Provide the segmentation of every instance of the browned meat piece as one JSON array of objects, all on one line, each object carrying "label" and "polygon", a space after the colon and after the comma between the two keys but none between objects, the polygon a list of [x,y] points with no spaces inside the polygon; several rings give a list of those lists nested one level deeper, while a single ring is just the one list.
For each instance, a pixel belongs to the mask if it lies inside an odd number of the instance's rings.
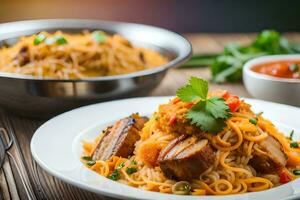
[{"label": "browned meat piece", "polygon": [[208,143],[208,140],[204,139],[199,141],[196,137],[181,136],[170,142],[170,144],[162,150],[158,159],[159,165],[166,177],[173,179],[180,180],[190,180],[194,178],[197,178],[213,164],[215,160],[215,155],[213,150]]},{"label": "browned meat piece", "polygon": [[252,159],[250,160],[249,164],[258,172],[265,174],[272,172],[275,172],[277,170],[277,166],[276,163],[274,163],[272,159],[271,160],[268,156],[262,155],[254,155]]},{"label": "browned meat piece", "polygon": [[259,143],[260,146],[263,151],[267,152],[267,155],[258,153],[256,153],[249,163],[257,172],[264,173],[270,173],[275,172],[280,168],[285,166],[287,161],[287,158],[284,152],[283,152],[281,144],[274,138],[272,136],[268,136],[267,138]]},{"label": "browned meat piece", "polygon": [[105,160],[109,159],[113,155],[117,156],[126,157],[130,156],[133,152],[134,148],[134,145],[140,138],[139,132],[143,127],[148,118],[142,117],[137,116],[139,115],[132,115],[132,116],[122,119],[118,121],[112,126],[108,127],[105,131],[104,135],[96,146],[92,153],[93,160]]},{"label": "browned meat piece", "polygon": [[25,47],[22,47],[17,55],[14,60],[15,63],[21,66],[26,65],[30,60],[28,51],[28,47],[27,46],[23,46]]}]

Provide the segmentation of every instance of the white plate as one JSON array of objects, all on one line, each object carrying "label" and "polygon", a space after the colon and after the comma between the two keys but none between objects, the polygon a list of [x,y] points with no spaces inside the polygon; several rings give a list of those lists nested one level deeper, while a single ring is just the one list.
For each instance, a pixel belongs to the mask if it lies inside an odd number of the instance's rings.
[{"label": "white plate", "polygon": [[[294,181],[279,187],[261,192],[250,193],[239,195],[217,196],[182,196],[146,191],[115,182],[103,177],[92,171],[87,169],[80,161],[80,157],[82,150],[81,141],[84,139],[93,140],[107,124],[111,123],[116,120],[127,116],[134,112],[138,112],[142,115],[149,115],[156,110],[159,104],[168,102],[171,97],[150,97],[148,98],[137,98],[114,101],[82,107],[62,114],[44,123],[35,133],[31,142],[31,151],[34,158],[39,165],[45,170],[54,176],[66,182],[89,191],[109,196],[123,198],[160,200],[164,199],[173,200],[194,200],[199,199],[203,200],[216,199],[222,199],[226,200],[237,199],[282,199],[289,196],[300,194],[300,181]],[[247,102],[253,105],[254,111],[264,111],[263,115],[273,121],[279,129],[287,133],[294,129],[298,134],[300,129],[300,109],[295,107],[257,100],[251,99],[246,99]],[[300,139],[300,135],[295,135],[295,139]]]}]

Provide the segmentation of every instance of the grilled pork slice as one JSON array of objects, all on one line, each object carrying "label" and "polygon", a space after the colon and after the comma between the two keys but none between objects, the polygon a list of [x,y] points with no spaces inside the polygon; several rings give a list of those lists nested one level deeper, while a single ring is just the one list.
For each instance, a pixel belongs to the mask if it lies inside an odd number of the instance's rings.
[{"label": "grilled pork slice", "polygon": [[268,173],[275,172],[280,168],[285,166],[287,161],[287,158],[284,152],[283,152],[281,144],[273,137],[272,136],[268,136],[267,138],[259,143],[260,147],[266,152],[267,152],[267,155],[257,153],[257,154],[253,156],[249,163],[255,170],[261,173]]},{"label": "grilled pork slice", "polygon": [[133,115],[117,121],[114,125],[109,127],[105,130],[104,135],[98,143],[95,148],[92,152],[92,156],[93,160],[105,160],[109,159],[113,155],[117,156],[126,157],[132,155],[134,149],[134,145],[140,138],[139,131],[143,128],[144,124],[149,120],[145,117],[141,117],[137,115]]},{"label": "grilled pork slice", "polygon": [[159,165],[163,172],[165,176],[171,179],[180,180],[190,180],[194,178],[197,178],[213,164],[215,160],[215,155],[213,149],[208,145],[208,140],[204,139],[203,140],[199,140],[195,137],[180,136],[182,137],[177,138],[169,143],[161,152],[159,156],[158,161]]}]

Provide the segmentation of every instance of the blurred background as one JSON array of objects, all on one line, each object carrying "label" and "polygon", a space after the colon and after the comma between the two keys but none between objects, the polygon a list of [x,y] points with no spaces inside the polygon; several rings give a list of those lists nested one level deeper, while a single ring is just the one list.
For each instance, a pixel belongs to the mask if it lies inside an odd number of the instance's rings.
[{"label": "blurred background", "polygon": [[30,19],[55,18],[86,18],[108,20],[122,21],[142,23],[159,26],[170,29],[174,31],[187,33],[188,32],[221,32],[225,33],[232,32],[258,32],[267,28],[272,28],[281,31],[288,32],[300,31],[299,13],[300,1],[296,0],[265,0],[263,1],[255,0],[246,1],[236,0],[150,0],[57,0],[0,0],[0,22],[5,22]]}]

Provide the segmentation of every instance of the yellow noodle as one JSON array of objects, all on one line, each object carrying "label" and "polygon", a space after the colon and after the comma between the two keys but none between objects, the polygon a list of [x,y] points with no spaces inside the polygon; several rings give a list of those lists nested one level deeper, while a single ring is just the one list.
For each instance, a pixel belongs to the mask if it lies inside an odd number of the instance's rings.
[{"label": "yellow noodle", "polygon": [[[99,32],[105,40],[99,41],[95,40],[93,34],[86,31],[82,34],[78,33],[77,34],[63,33],[59,31],[54,33],[43,32],[39,34],[45,36],[46,40],[41,40],[40,43],[34,43],[38,35],[22,37],[17,43],[10,47],[4,47],[0,49],[0,71],[4,72],[35,76],[44,78],[67,79],[79,79],[91,77],[117,75],[130,73],[155,67],[165,64],[169,60],[157,52],[152,50],[133,46],[128,40],[119,35],[109,35],[103,32]],[[64,43],[58,43],[53,39],[57,37],[62,37],[67,41]],[[49,42],[52,38],[52,43]]]},{"label": "yellow noodle", "polygon": [[[272,123],[259,116],[257,126],[250,123],[249,119],[255,117],[248,104],[242,102],[238,111],[234,113],[232,117],[227,120],[225,129],[220,133],[216,135],[205,133],[188,123],[185,118],[185,113],[192,104],[182,102],[176,98],[164,105],[161,105],[157,111],[144,126],[140,134],[141,138],[135,145],[134,155],[130,158],[123,158],[115,156],[106,161],[98,161],[91,169],[104,176],[108,177],[121,163],[125,163],[122,169],[119,182],[135,187],[147,190],[165,193],[172,193],[172,188],[177,181],[168,179],[163,173],[161,169],[158,165],[152,166],[145,163],[143,158],[142,149],[146,146],[162,149],[181,134],[192,135],[207,139],[210,145],[214,148],[216,158],[214,164],[211,166],[197,178],[189,181],[191,188],[190,195],[218,195],[239,194],[260,191],[275,187],[281,184],[278,171],[273,174],[260,174],[248,163],[254,155],[267,156],[268,153],[261,149],[259,143],[269,136],[272,136],[278,140],[287,156],[290,164],[280,169],[293,179],[296,178],[291,172],[296,167],[300,168],[297,156],[300,151],[289,147],[290,141],[283,136],[274,126]],[[94,142],[84,142],[83,146],[85,151],[85,155],[90,155],[90,153],[97,143],[100,137]],[[176,120],[181,122],[182,126],[169,124],[170,117],[176,114]],[[137,161],[134,167],[138,170],[132,174],[127,174],[126,169],[132,166],[132,161]],[[151,152],[156,150],[152,148]]]}]

